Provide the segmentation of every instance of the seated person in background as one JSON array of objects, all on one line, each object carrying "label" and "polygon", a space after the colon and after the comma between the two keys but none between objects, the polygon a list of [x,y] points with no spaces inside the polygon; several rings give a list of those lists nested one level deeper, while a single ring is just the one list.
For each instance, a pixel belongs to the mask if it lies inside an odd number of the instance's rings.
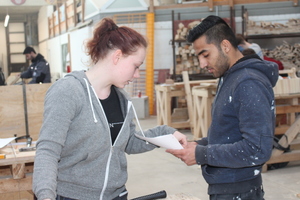
[{"label": "seated person in background", "polygon": [[246,48],[248,49],[243,49],[245,50],[241,51],[244,56],[256,54],[256,52],[251,48]]},{"label": "seated person in background", "polygon": [[255,43],[250,43],[246,41],[242,34],[236,34],[236,38],[238,43],[238,47],[241,52],[246,49],[250,48],[254,50],[257,55],[263,60],[264,59],[262,51],[259,45]]},{"label": "seated person in background", "polygon": [[29,84],[44,83],[50,83],[51,81],[50,67],[48,62],[44,59],[44,56],[39,53],[37,54],[34,49],[35,48],[30,47],[26,47],[23,53],[26,57],[27,60],[31,60],[32,64],[28,67],[28,69],[20,74],[20,77],[23,78],[32,78],[32,79],[29,83]]},{"label": "seated person in background", "polygon": [[[266,56],[264,56],[264,60],[272,62],[274,62],[278,65],[278,69],[281,70],[285,69],[284,68],[284,67],[281,61],[277,60],[274,59]],[[242,53],[244,56],[256,54],[256,53],[253,49],[249,48],[244,50],[243,49]],[[280,78],[285,77],[288,75],[286,74],[281,74],[279,77]]]}]

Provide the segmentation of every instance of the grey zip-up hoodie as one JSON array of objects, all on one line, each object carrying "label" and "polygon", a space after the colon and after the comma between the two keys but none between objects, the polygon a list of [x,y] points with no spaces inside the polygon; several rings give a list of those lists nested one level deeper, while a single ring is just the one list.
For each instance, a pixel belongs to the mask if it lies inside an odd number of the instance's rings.
[{"label": "grey zip-up hoodie", "polygon": [[[110,129],[103,109],[100,102],[88,80],[84,71],[77,71],[71,73],[54,83],[49,89],[45,98],[44,115],[44,119],[37,144],[37,148],[34,166],[33,181],[33,191],[39,200],[49,198],[54,200],[57,194],[66,197],[83,200],[109,200],[116,197],[125,190],[125,184],[127,180],[127,164],[125,153],[129,154],[133,154],[145,152],[154,149],[156,146],[139,139],[134,134],[144,135],[142,130],[137,132],[133,120],[136,115],[131,100],[123,89],[116,90],[119,97],[122,111],[124,118],[124,123],[114,144],[111,143]],[[145,136],[152,137],[168,134],[172,134],[177,130],[164,125],[155,127],[144,132]]]}]

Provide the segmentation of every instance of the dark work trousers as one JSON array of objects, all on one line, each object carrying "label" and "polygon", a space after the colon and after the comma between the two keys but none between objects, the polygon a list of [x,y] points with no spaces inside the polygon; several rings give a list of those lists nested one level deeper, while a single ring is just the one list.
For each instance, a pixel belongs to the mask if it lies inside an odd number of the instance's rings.
[{"label": "dark work trousers", "polygon": [[218,194],[210,195],[210,200],[264,200],[264,191],[262,185],[261,187],[252,189],[248,192],[235,194]]}]

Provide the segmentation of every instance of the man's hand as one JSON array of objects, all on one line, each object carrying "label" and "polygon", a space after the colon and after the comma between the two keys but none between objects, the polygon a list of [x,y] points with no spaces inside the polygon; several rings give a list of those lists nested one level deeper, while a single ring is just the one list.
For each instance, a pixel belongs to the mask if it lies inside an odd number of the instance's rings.
[{"label": "man's hand", "polygon": [[195,152],[197,144],[196,142],[188,142],[184,149],[177,150],[173,149],[168,149],[165,151],[172,154],[176,157],[180,159],[184,162],[189,166],[196,164]]},{"label": "man's hand", "polygon": [[183,134],[178,131],[175,131],[173,134],[177,139],[182,146],[185,147],[187,144],[187,137]]}]

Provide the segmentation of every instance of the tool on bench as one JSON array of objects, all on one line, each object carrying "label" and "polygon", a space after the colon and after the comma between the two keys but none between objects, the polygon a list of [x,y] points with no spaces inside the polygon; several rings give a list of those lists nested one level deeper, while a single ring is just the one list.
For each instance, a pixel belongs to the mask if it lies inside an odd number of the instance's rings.
[{"label": "tool on bench", "polygon": [[31,151],[35,151],[36,149],[36,147],[22,147],[24,148],[20,148],[19,151],[22,152]]},{"label": "tool on bench", "polygon": [[25,136],[21,136],[17,137],[16,133],[14,136],[16,137],[15,140],[17,142],[22,139],[27,139],[27,143],[26,141],[27,147],[30,147],[32,142],[32,139],[29,134],[28,125],[28,119],[27,104],[26,87],[26,85],[23,79],[22,80],[23,97],[24,110],[25,126],[26,130],[26,134]]}]

